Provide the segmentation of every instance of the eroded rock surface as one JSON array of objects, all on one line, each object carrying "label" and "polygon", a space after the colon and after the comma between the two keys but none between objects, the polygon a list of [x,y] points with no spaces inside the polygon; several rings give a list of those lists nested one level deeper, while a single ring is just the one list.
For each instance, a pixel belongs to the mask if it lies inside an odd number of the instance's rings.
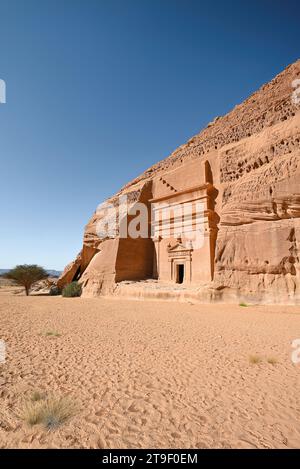
[{"label": "eroded rock surface", "polygon": [[[183,191],[194,186],[197,178],[196,164],[208,162],[211,169],[213,184],[217,192],[214,211],[219,221],[216,242],[214,248],[214,266],[211,287],[226,299],[226,292],[252,298],[257,301],[300,302],[300,103],[292,99],[294,81],[300,78],[300,61],[297,61],[225,116],[217,118],[202,131],[176,150],[166,159],[154,165],[137,178],[124,186],[119,193],[108,200],[114,204],[120,195],[127,194],[132,203],[142,201],[148,203],[153,197]],[[116,283],[125,280],[140,280],[154,276],[152,269],[155,252],[151,239],[139,242],[120,239],[117,232],[115,239],[100,240],[96,232],[97,223],[101,214],[95,213],[87,225],[85,231],[82,251],[73,263],[66,268],[59,281],[60,287],[77,277],[83,283],[83,296],[93,296],[114,291]]]}]

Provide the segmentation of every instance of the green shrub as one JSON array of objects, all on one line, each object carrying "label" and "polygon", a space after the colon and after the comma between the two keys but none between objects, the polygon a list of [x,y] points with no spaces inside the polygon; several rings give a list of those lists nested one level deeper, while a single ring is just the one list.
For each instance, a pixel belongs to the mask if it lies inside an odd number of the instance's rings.
[{"label": "green shrub", "polygon": [[62,292],[62,296],[65,297],[80,297],[81,295],[82,289],[80,284],[76,281],[75,281],[65,286]]}]

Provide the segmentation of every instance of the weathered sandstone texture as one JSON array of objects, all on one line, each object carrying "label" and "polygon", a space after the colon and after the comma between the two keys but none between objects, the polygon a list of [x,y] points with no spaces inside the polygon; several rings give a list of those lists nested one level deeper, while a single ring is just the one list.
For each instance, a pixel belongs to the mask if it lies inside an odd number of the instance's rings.
[{"label": "weathered sandstone texture", "polygon": [[201,250],[189,247],[184,239],[174,233],[168,240],[154,239],[149,235],[148,239],[122,239],[117,233],[114,239],[99,239],[96,233],[96,226],[101,214],[96,212],[87,225],[85,231],[82,250],[74,262],[67,266],[58,283],[62,286],[74,279],[81,279],[84,297],[116,292],[119,282],[153,278],[168,283],[178,282],[179,263],[184,265],[183,289],[190,284],[204,291],[209,291],[208,298],[223,300],[227,298],[249,298],[255,301],[300,303],[300,106],[292,97],[294,80],[300,79],[300,61],[297,61],[225,116],[217,118],[202,131],[176,150],[166,159],[154,165],[137,178],[126,185],[108,201],[116,205],[119,196],[126,193],[132,205],[141,201],[149,205],[161,200],[168,200],[182,203],[190,198],[205,201],[205,243]]}]

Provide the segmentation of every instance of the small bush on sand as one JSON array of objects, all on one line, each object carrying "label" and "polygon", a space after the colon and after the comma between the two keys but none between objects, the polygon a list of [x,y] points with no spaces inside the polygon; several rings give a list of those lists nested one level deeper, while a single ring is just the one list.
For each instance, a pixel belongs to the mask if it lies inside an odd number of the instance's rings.
[{"label": "small bush on sand", "polygon": [[82,290],[81,285],[77,282],[75,281],[65,286],[62,292],[62,296],[65,297],[80,297],[81,295]]},{"label": "small bush on sand", "polygon": [[250,363],[253,364],[257,364],[261,363],[262,360],[260,356],[256,355],[250,355],[249,360]]},{"label": "small bush on sand", "polygon": [[242,302],[238,304],[240,305],[239,306],[243,307],[247,307],[248,305],[246,303]]},{"label": "small bush on sand", "polygon": [[27,401],[21,414],[21,417],[28,425],[32,426],[40,424],[49,430],[53,430],[63,424],[77,413],[76,407],[73,401],[65,397],[57,398],[51,397],[53,398],[42,399],[35,401]]}]

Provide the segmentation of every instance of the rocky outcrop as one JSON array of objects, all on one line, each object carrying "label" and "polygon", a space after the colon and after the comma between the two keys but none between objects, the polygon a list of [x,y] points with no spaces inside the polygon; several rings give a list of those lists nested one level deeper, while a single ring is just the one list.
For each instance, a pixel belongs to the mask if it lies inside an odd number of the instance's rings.
[{"label": "rocky outcrop", "polygon": [[70,262],[65,268],[62,274],[59,278],[57,282],[57,286],[61,289],[67,284],[79,279],[82,275],[94,256],[98,250],[96,247],[96,241],[93,246],[84,242],[83,247],[79,254],[77,256],[74,261]]},{"label": "rocky outcrop", "polygon": [[[293,83],[300,78],[300,61],[297,61],[225,116],[217,118],[202,131],[176,150],[166,159],[154,165],[137,178],[124,186],[121,191],[109,200],[114,205],[119,195],[127,194],[132,204],[142,200],[149,202],[159,180],[167,186],[170,193],[184,189],[189,180],[192,186],[194,176],[190,169],[192,161],[209,162],[214,185],[218,192],[215,203],[215,210],[219,220],[218,232],[215,249],[214,276],[210,288],[220,292],[228,292],[241,296],[252,298],[256,301],[300,302],[300,100],[293,99]],[[95,230],[102,213],[96,212],[86,226],[82,251],[75,261],[68,266],[59,280],[60,287],[77,277],[82,282],[84,296],[96,296],[100,293],[113,291],[115,284],[123,280],[131,280],[151,277],[151,257],[153,253],[151,239],[137,245],[120,239],[117,232],[114,239],[100,240]],[[131,268],[130,252],[141,260]],[[119,264],[123,266],[121,270],[115,267]]]}]

